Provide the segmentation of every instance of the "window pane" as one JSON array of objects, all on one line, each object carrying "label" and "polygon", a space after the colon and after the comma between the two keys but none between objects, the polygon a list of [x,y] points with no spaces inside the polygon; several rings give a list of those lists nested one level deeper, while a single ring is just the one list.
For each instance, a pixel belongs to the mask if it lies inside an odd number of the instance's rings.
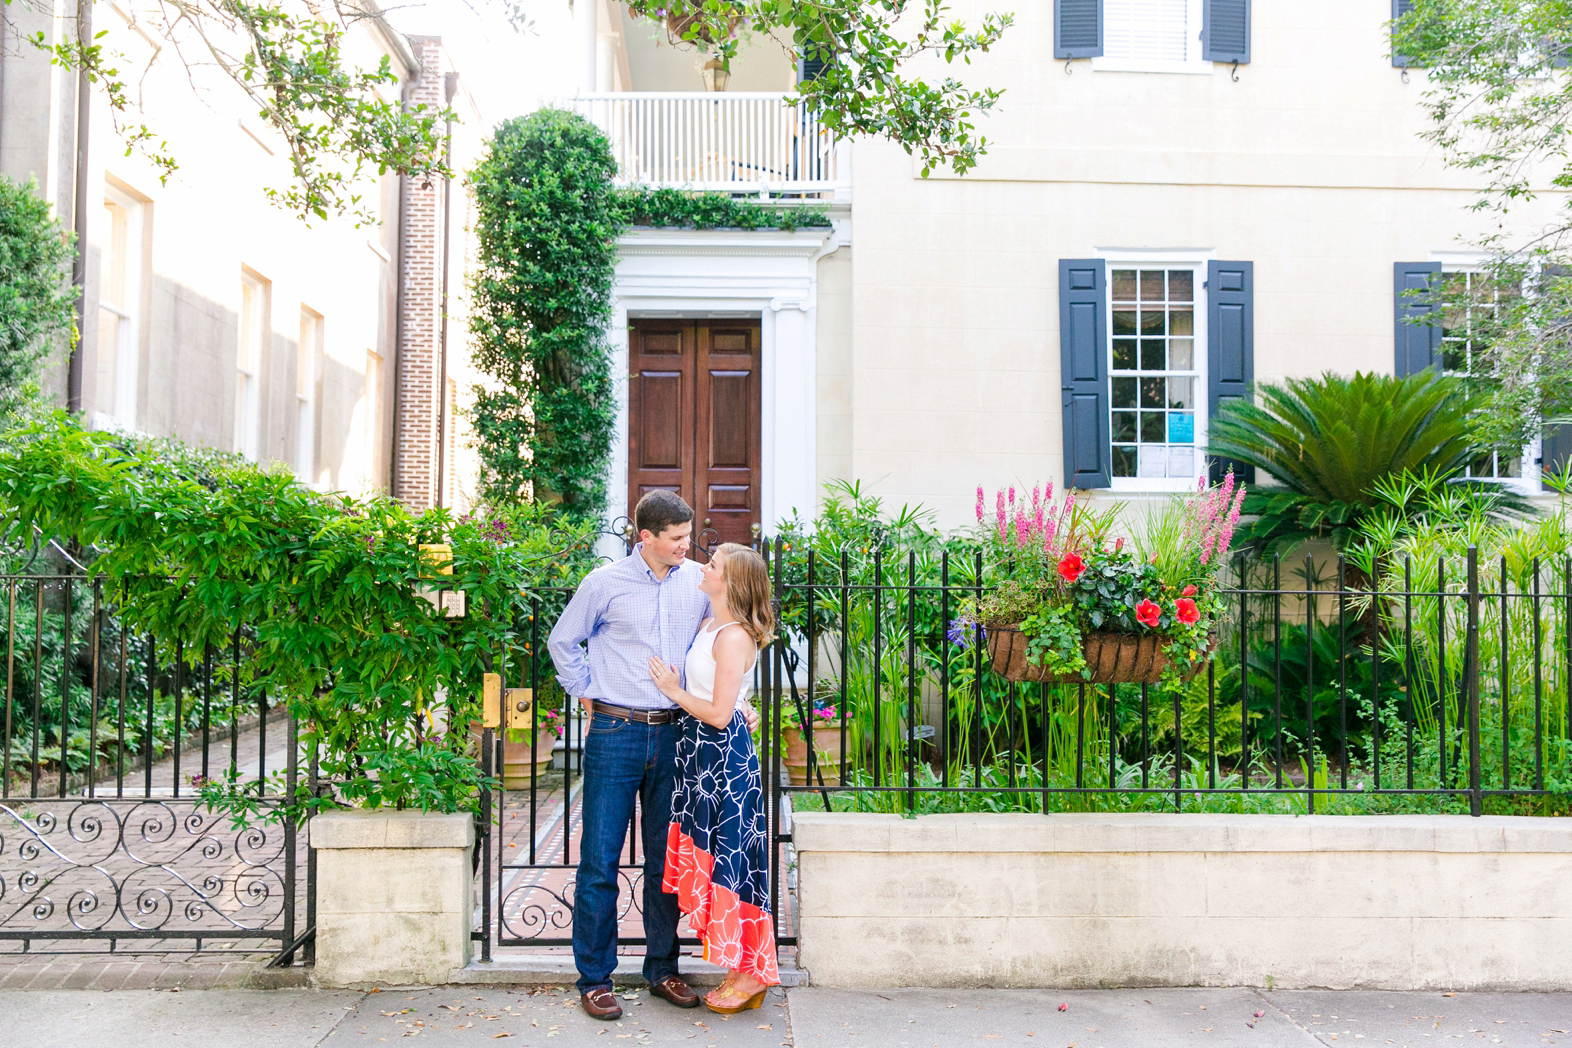
[{"label": "window pane", "polygon": [[1141,414],[1141,432],[1140,439],[1142,443],[1163,443],[1166,437],[1165,412],[1143,412]]},{"label": "window pane", "polygon": [[1112,300],[1122,302],[1136,300],[1136,270],[1113,270],[1111,284]]},{"label": "window pane", "polygon": [[1112,314],[1112,334],[1115,336],[1136,334],[1136,313],[1132,310],[1114,310]]},{"label": "window pane", "polygon": [[1137,378],[1114,378],[1111,383],[1112,389],[1112,407],[1117,408],[1136,408],[1137,390]]},{"label": "window pane", "polygon": [[1159,309],[1155,311],[1143,310],[1140,315],[1141,335],[1160,336],[1166,332],[1165,313]]},{"label": "window pane", "polygon": [[1136,370],[1136,339],[1114,339],[1113,347],[1112,367],[1116,370]]},{"label": "window pane", "polygon": [[1194,379],[1190,378],[1170,377],[1168,381],[1168,397],[1167,406],[1171,408],[1191,408],[1195,406],[1192,398],[1193,394]]},{"label": "window pane", "polygon": [[1162,378],[1143,378],[1139,380],[1141,384],[1141,406],[1147,408],[1162,408],[1166,406],[1166,380]]},{"label": "window pane", "polygon": [[1141,344],[1141,369],[1149,371],[1160,371],[1165,369],[1165,343],[1163,339],[1142,339]]},{"label": "window pane", "polygon": [[1168,477],[1189,477],[1197,475],[1195,467],[1195,454],[1193,448],[1183,448],[1175,447],[1169,449],[1168,472]]},{"label": "window pane", "polygon": [[1193,311],[1187,310],[1175,310],[1170,313],[1170,334],[1188,336],[1193,335]]},{"label": "window pane", "polygon": [[1132,411],[1114,411],[1112,415],[1112,439],[1116,442],[1132,442],[1136,439],[1137,417],[1136,413]]},{"label": "window pane", "polygon": [[1113,451],[1113,475],[1117,477],[1136,477],[1136,448],[1128,446],[1114,446]]},{"label": "window pane", "polygon": [[1189,413],[1172,412],[1168,416],[1168,429],[1167,440],[1172,443],[1189,444],[1193,443],[1195,438],[1194,415]]},{"label": "window pane", "polygon": [[1169,299],[1175,302],[1188,302],[1193,301],[1193,273],[1188,270],[1174,270],[1168,272]]},{"label": "window pane", "polygon": [[1177,371],[1188,371],[1194,369],[1193,354],[1193,339],[1170,339],[1169,346],[1170,369]]},{"label": "window pane", "polygon": [[1140,297],[1143,302],[1162,302],[1165,298],[1165,289],[1164,272],[1160,270],[1151,271],[1143,270],[1140,274]]},{"label": "window pane", "polygon": [[1105,38],[1104,54],[1109,58],[1152,61],[1183,61],[1187,58],[1188,42],[1200,28],[1187,26],[1188,5],[1186,0],[1104,0]]},{"label": "window pane", "polygon": [[1149,446],[1143,446],[1139,448],[1137,472],[1139,477],[1148,478],[1162,478],[1168,476],[1167,469],[1168,449],[1163,445]]},{"label": "window pane", "polygon": [[1453,341],[1443,341],[1443,370],[1450,372],[1466,372],[1468,368],[1468,362],[1466,350],[1466,344],[1463,340]]}]

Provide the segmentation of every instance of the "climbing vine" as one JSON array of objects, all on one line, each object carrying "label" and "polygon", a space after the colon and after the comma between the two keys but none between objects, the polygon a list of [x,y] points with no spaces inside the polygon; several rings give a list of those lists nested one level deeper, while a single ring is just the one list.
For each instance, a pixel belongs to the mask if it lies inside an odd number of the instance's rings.
[{"label": "climbing vine", "polygon": [[831,224],[825,209],[811,205],[782,206],[733,198],[721,193],[693,194],[673,189],[615,188],[616,169],[607,138],[584,118],[565,111],[548,109],[501,124],[471,176],[477,203],[478,264],[472,277],[474,362],[487,379],[477,390],[472,415],[482,466],[482,495],[492,503],[560,500],[563,511],[577,520],[593,520],[603,514],[615,406],[606,333],[610,321],[617,237],[629,226],[794,230]]},{"label": "climbing vine", "polygon": [[612,184],[615,166],[605,135],[582,118],[561,110],[544,109],[500,124],[471,178],[476,196],[478,259],[472,280],[474,363],[489,380],[477,390],[472,416],[482,464],[482,491],[494,502],[560,499],[564,511],[578,520],[600,516],[606,501],[605,479],[615,413],[606,330],[611,316],[611,291],[621,213]]}]

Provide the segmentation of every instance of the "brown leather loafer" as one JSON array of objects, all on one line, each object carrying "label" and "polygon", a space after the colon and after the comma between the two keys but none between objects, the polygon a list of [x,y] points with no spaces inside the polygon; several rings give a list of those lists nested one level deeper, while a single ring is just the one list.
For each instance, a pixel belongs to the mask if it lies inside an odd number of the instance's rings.
[{"label": "brown leather loafer", "polygon": [[622,1018],[623,1011],[615,996],[609,987],[600,987],[581,994],[581,1004],[586,1014],[595,1019],[606,1021],[612,1021]]},{"label": "brown leather loafer", "polygon": [[700,1002],[699,997],[680,976],[673,974],[664,978],[650,987],[651,993],[680,1008],[696,1008]]}]

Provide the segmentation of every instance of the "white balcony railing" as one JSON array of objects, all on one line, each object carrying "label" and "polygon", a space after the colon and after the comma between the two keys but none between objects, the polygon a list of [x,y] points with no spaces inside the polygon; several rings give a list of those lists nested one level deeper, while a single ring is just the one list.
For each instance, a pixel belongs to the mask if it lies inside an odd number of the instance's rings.
[{"label": "white balcony railing", "polygon": [[828,196],[843,195],[850,185],[850,170],[845,150],[802,105],[785,104],[779,92],[653,92],[587,94],[576,99],[577,109],[609,136],[622,183],[736,192],[781,193]]}]

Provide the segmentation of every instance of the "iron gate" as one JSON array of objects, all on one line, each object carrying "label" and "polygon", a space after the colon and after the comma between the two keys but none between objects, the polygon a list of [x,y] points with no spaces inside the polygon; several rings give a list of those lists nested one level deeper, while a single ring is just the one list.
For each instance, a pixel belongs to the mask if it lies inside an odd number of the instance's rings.
[{"label": "iron gate", "polygon": [[48,953],[267,952],[286,965],[299,953],[310,959],[314,869],[293,821],[262,819],[240,829],[202,805],[196,795],[203,779],[219,777],[261,782],[261,808],[273,808],[302,781],[302,762],[296,728],[276,701],[247,684],[245,631],[237,632],[228,650],[188,651],[181,643],[127,630],[105,599],[101,581],[68,574],[3,576],[5,682],[0,783],[0,950]]}]

